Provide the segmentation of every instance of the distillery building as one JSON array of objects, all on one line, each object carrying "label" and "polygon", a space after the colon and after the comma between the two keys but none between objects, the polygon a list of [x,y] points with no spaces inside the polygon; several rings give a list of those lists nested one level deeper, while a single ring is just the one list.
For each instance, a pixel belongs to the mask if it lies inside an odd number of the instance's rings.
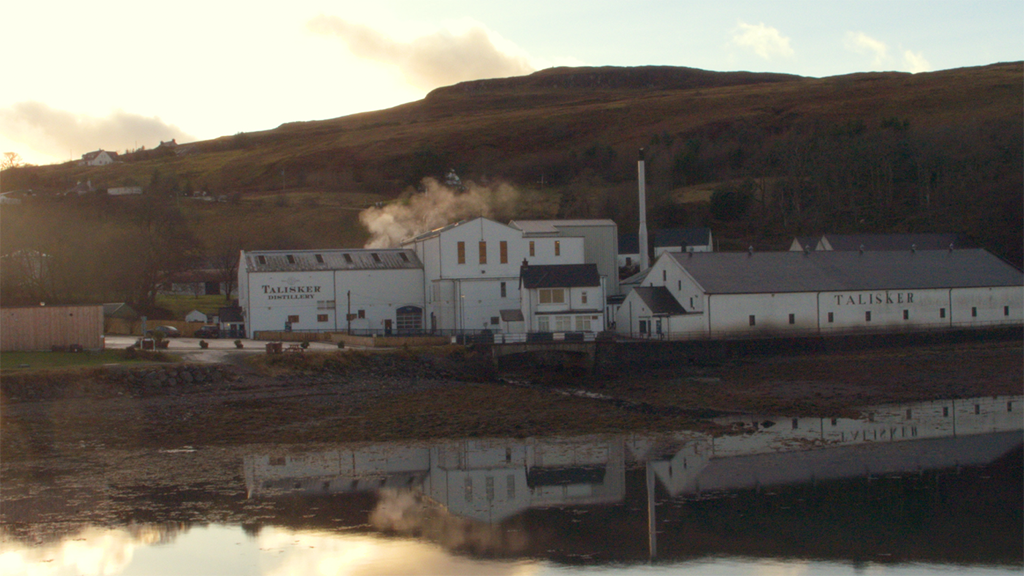
[{"label": "distillery building", "polygon": [[678,339],[808,335],[955,328],[973,328],[1021,325],[1024,321],[1024,274],[982,249],[949,249],[945,250],[865,251],[812,251],[712,253],[664,253],[643,278],[640,288],[628,294],[616,315],[617,332],[624,335]]},{"label": "distillery building", "polygon": [[400,334],[423,330],[423,265],[414,251],[402,249],[354,249],[340,250],[241,251],[238,275],[239,303],[245,316],[246,336],[252,338],[262,331],[301,331]]}]

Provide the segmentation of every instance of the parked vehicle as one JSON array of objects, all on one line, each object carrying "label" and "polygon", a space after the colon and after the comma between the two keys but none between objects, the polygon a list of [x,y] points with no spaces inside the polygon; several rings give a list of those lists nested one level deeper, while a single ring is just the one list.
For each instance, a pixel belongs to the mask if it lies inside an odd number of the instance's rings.
[{"label": "parked vehicle", "polygon": [[196,330],[193,334],[194,337],[201,338],[220,338],[220,331],[218,326],[214,325],[204,325]]},{"label": "parked vehicle", "polygon": [[147,332],[147,336],[157,332],[162,334],[164,338],[171,338],[180,337],[181,333],[178,329],[172,326],[157,326],[152,330]]}]

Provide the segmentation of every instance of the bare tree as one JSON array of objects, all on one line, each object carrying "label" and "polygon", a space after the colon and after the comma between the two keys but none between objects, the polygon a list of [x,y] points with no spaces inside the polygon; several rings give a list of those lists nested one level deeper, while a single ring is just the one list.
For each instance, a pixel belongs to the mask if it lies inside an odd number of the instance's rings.
[{"label": "bare tree", "polygon": [[24,164],[19,154],[15,152],[4,152],[2,160],[0,160],[0,170],[4,170],[21,166]]}]

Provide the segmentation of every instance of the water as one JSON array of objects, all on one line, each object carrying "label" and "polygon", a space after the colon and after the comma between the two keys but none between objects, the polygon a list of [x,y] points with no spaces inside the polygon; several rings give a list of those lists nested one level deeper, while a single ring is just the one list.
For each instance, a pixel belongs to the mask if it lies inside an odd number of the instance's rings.
[{"label": "water", "polygon": [[0,573],[7,575],[354,574],[639,574],[1020,574],[1023,568],[1021,396],[878,407],[861,419],[823,419],[750,416],[719,419],[736,433],[713,438],[693,431],[670,434],[291,446],[269,444],[229,448],[184,447],[161,451],[118,451],[80,446],[61,446],[54,456],[3,465],[0,517]]}]

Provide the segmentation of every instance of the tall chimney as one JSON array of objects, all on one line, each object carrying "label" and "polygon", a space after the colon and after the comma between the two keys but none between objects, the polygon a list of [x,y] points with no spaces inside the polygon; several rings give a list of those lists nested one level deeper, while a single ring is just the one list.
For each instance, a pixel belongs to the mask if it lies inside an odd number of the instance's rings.
[{"label": "tall chimney", "polygon": [[644,154],[644,149],[640,147],[638,158],[639,205],[639,223],[638,244],[640,253],[639,256],[639,266],[641,271],[649,269],[648,236],[646,217],[645,169]]}]

